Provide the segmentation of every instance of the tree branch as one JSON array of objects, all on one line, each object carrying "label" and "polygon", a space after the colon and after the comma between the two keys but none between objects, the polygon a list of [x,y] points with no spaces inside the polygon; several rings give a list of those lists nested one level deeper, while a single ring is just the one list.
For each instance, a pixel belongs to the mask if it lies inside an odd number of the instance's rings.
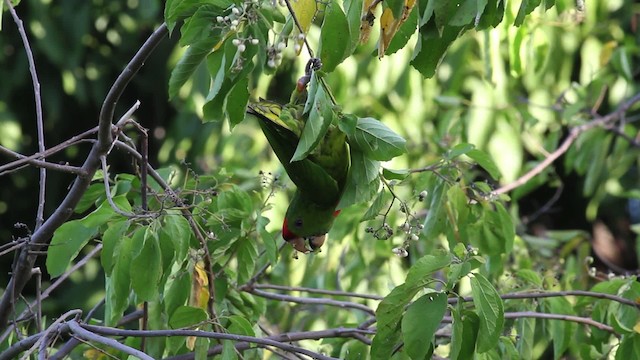
[{"label": "tree branch", "polygon": [[640,92],[623,103],[613,112],[605,116],[597,118],[585,124],[572,128],[568,136],[558,148],[532,169],[518,179],[511,183],[501,187],[492,193],[499,195],[509,192],[523,185],[550,166],[553,162],[566,152],[577,138],[583,133],[596,127],[605,126],[620,119],[634,104],[640,101]]},{"label": "tree branch", "polygon": [[[90,135],[95,134],[98,130],[97,126],[78,135],[74,136],[67,140],[47,150],[28,156],[22,157],[18,160],[8,163],[4,165],[0,166],[0,176],[1,176],[7,173],[11,170],[27,164],[31,161],[35,159],[41,159],[47,156],[50,156],[67,148],[78,143]],[[82,172],[77,175],[87,175]]]},{"label": "tree branch", "polygon": [[[42,160],[30,159],[25,161],[29,164],[41,168],[59,171],[79,175],[84,175],[83,170],[79,167],[68,165],[59,164],[47,162]],[[2,146],[0,146],[0,152],[4,153],[17,159],[27,159],[27,157]],[[15,168],[12,170],[8,170],[4,172],[0,173],[0,176],[16,170],[20,168]]]},{"label": "tree branch", "polygon": [[209,332],[197,330],[124,330],[106,327],[82,324],[81,327],[95,334],[110,336],[141,337],[162,337],[185,336],[202,337],[223,340],[230,340],[238,342],[246,342],[266,346],[272,346],[288,352],[304,354],[318,360],[335,360],[335,358],[330,357],[299,347],[282,342],[273,340],[266,338],[261,338],[225,333]]},{"label": "tree branch", "polygon": [[143,360],[154,360],[152,357],[139,350],[133,348],[129,346],[123,344],[115,340],[98,335],[95,331],[90,331],[82,327],[78,322],[74,321],[70,321],[68,324],[71,331],[78,337],[87,341],[91,341],[101,343],[110,347],[118,350],[130,355],[135,356]]},{"label": "tree branch", "polygon": [[[318,340],[328,338],[341,338],[339,337],[355,338],[362,341],[361,337],[365,335],[375,335],[375,331],[371,330],[366,330],[351,328],[335,328],[318,331],[297,332],[274,335],[266,337],[266,339],[283,342],[291,342],[305,340]],[[190,353],[188,354],[182,354],[166,358],[163,360],[190,360],[195,358],[195,354]],[[252,348],[250,342],[239,342],[235,344],[236,351],[248,350]],[[216,355],[221,353],[223,347],[220,345],[216,345],[208,350],[207,355],[210,356]],[[364,336],[365,343],[370,344],[370,340]]]},{"label": "tree branch", "polygon": [[307,298],[290,296],[288,295],[276,294],[256,289],[245,289],[246,292],[262,297],[275,300],[304,304],[323,305],[334,306],[342,308],[348,308],[360,310],[371,315],[375,315],[375,312],[370,308],[364,305],[346,301],[340,301],[331,299],[317,298]]},{"label": "tree branch", "polygon": [[[93,249],[79,261],[71,267],[46,289],[42,293],[40,296],[41,301],[43,301],[49,297],[53,291],[63,283],[74,273],[79,269],[88,263],[88,261],[96,255],[102,248],[102,244],[97,244],[95,248]],[[10,324],[0,338],[0,343],[2,343],[11,332],[16,323]],[[29,313],[28,307],[33,307],[33,303],[25,309],[20,315],[16,321],[21,321],[25,319]]]},{"label": "tree branch", "polygon": [[[144,62],[168,32],[166,25],[163,23],[147,40],[118,77],[106,97],[100,114],[98,128],[98,142],[94,144],[82,167],[86,175],[82,176],[77,176],[67,195],[49,218],[32,235],[30,241],[31,247],[36,247],[48,243],[56,229],[62,225],[71,215],[75,207],[88,187],[94,174],[100,165],[100,156],[106,154],[111,143],[112,136],[111,132],[112,120],[117,101],[127,85],[139,69],[143,66]],[[32,275],[31,270],[36,259],[37,255],[31,253],[24,247],[21,251],[13,269],[12,276],[0,301],[0,328],[6,327],[10,315],[14,309],[15,301]]]},{"label": "tree branch", "polygon": [[[41,95],[40,88],[40,83],[38,79],[35,62],[27,34],[22,21],[17,14],[10,0],[5,0],[10,13],[16,24],[26,53],[33,85],[36,110],[36,121],[38,144],[39,152],[43,152],[45,149],[43,125],[43,116]],[[46,171],[44,167],[41,167],[39,173],[39,200],[36,217],[35,226],[37,230],[42,224],[44,220],[45,193],[46,185]]]},{"label": "tree branch", "polygon": [[297,291],[320,294],[336,296],[354,297],[359,298],[375,300],[383,300],[384,297],[377,295],[364,294],[358,293],[318,289],[304,287],[286,286],[270,284],[254,284],[252,288],[259,289],[266,289],[286,291]]},{"label": "tree branch", "polygon": [[[634,301],[614,295],[589,291],[577,290],[571,290],[567,291],[545,292],[528,292],[499,295],[503,300],[518,299],[532,299],[554,297],[579,296],[596,298],[609,300],[640,309],[640,305]],[[448,298],[448,304],[456,304],[459,300],[459,298]],[[473,301],[473,297],[464,297],[462,301],[468,302]]]}]

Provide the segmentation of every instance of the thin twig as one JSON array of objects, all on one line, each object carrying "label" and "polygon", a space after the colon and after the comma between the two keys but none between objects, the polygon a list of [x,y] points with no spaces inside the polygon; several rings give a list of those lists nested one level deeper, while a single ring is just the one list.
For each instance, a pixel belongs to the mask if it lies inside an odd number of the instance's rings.
[{"label": "thin twig", "polygon": [[[97,126],[78,135],[74,136],[67,140],[44,151],[28,156],[23,157],[10,163],[0,166],[0,176],[6,174],[9,170],[14,169],[27,164],[36,159],[41,159],[45,157],[50,156],[67,148],[74,145],[83,140],[90,135],[95,134],[98,130]],[[86,171],[82,168],[76,175],[83,176],[87,176]]]},{"label": "thin twig", "polygon": [[266,289],[286,291],[297,291],[329,295],[336,296],[355,297],[359,298],[375,300],[382,300],[384,297],[377,295],[364,294],[360,293],[337,291],[321,289],[317,289],[304,287],[288,286],[277,285],[271,284],[255,284],[252,288],[261,289]]},{"label": "thin twig", "polygon": [[20,360],[28,360],[31,353],[35,352],[35,349],[39,347],[40,343],[46,339],[49,333],[50,333],[55,329],[69,318],[73,316],[75,317],[80,315],[83,311],[76,309],[68,311],[56,319],[45,331],[41,332],[42,335],[33,345],[23,356]]},{"label": "thin twig", "polygon": [[288,295],[276,294],[256,289],[247,289],[246,291],[254,295],[270,299],[302,304],[323,305],[354,309],[360,310],[371,315],[375,315],[375,311],[365,305],[352,302],[320,298],[311,298],[297,297]]},{"label": "thin twig", "polygon": [[[81,168],[69,165],[52,163],[41,160],[31,159],[33,160],[27,160],[28,164],[36,167],[65,172],[73,174],[80,175],[84,174]],[[0,153],[4,153],[17,159],[24,159],[28,157],[4,147],[0,145]],[[20,169],[22,167],[19,167],[12,170],[4,171],[0,176],[4,175],[14,170]]]},{"label": "thin twig", "polygon": [[[71,267],[63,274],[59,277],[45,290],[41,293],[40,297],[42,301],[46,300],[54,290],[64,283],[64,281],[77,271],[79,269],[87,264],[102,248],[102,244],[97,244],[94,249],[93,249],[79,261]],[[15,325],[16,324],[11,324],[0,337],[0,343],[2,343],[11,332]],[[26,308],[20,315],[17,320],[17,322],[23,321],[29,312]],[[35,303],[31,303],[28,307],[33,307]]]},{"label": "thin twig", "polygon": [[[543,292],[528,292],[505,294],[499,296],[504,300],[519,299],[531,299],[555,297],[562,297],[573,296],[590,297],[609,300],[640,309],[640,304],[628,299],[614,295],[589,291],[577,290],[569,290],[567,291]],[[459,298],[448,298],[448,304],[456,304],[459,300]],[[464,297],[462,301],[468,302],[473,301],[473,297]]]},{"label": "thin twig", "polygon": [[[366,338],[365,335],[375,335],[375,331],[371,330],[366,330],[351,328],[335,328],[333,329],[329,329],[317,331],[312,331],[285,333],[276,335],[270,335],[264,339],[268,339],[287,343],[296,341],[307,340],[318,340],[330,338],[355,338],[365,342],[370,342],[370,339]],[[163,359],[166,360],[189,360],[194,359],[195,354],[191,353],[192,354],[183,354]],[[251,343],[247,342],[239,342],[235,344],[236,350],[242,351],[251,349]],[[217,345],[217,346],[210,348],[207,353],[208,357],[222,353],[222,345]]]},{"label": "thin twig", "polygon": [[623,103],[613,112],[607,115],[595,119],[589,122],[571,129],[569,134],[560,146],[553,152],[532,169],[518,179],[511,183],[501,187],[493,192],[496,195],[507,193],[523,185],[550,166],[553,162],[566,152],[577,138],[583,133],[594,128],[607,125],[619,119],[636,103],[640,101],[640,92],[628,100]]},{"label": "thin twig", "polygon": [[98,342],[125,353],[139,358],[143,360],[154,360],[152,357],[139,350],[136,349],[118,342],[118,341],[96,334],[96,332],[87,330],[81,326],[78,322],[74,321],[70,321],[68,324],[70,329],[74,334],[82,339],[89,341]]},{"label": "thin twig", "polygon": [[113,210],[118,214],[128,218],[132,218],[137,217],[137,218],[148,217],[152,216],[152,214],[140,214],[130,213],[123,210],[118,207],[113,200],[109,183],[108,167],[106,161],[106,155],[101,155],[100,159],[102,166],[103,176],[103,180],[105,188],[105,194],[108,201]]},{"label": "thin twig", "polygon": [[[559,320],[579,323],[591,326],[618,336],[617,332],[610,326],[594,320],[590,318],[581,317],[572,315],[557,314],[551,313],[545,313],[530,311],[525,311],[521,312],[505,312],[504,315],[505,319],[534,318],[550,320]],[[445,316],[442,321],[444,323],[452,323],[453,319],[451,316]]]},{"label": "thin twig", "polygon": [[[290,2],[290,0],[284,0],[288,10],[290,13],[295,24],[299,31],[304,37],[304,43],[308,51],[310,58],[315,58],[314,53],[311,47],[308,42],[306,34],[296,15],[294,10]],[[316,5],[316,13],[317,11],[317,3]],[[315,18],[315,13],[314,16]]]},{"label": "thin twig", "polygon": [[144,331],[138,330],[125,330],[113,328],[83,324],[78,325],[91,333],[109,336],[140,337],[161,337],[188,336],[210,338],[222,340],[230,340],[238,342],[246,342],[275,347],[291,353],[298,353],[306,355],[318,360],[336,360],[334,358],[327,356],[299,347],[282,342],[273,340],[266,338],[261,338],[225,333],[209,332],[197,330],[148,330]]},{"label": "thin twig", "polygon": [[[215,278],[212,269],[211,257],[207,243],[207,238],[202,232],[198,224],[191,213],[187,208],[185,203],[153,167],[147,164],[147,170],[149,175],[155,180],[171,199],[180,209],[182,215],[188,222],[195,236],[198,240],[201,246],[203,253],[203,260],[208,280],[208,286],[209,296],[207,308],[215,328],[218,332],[222,330],[217,319],[217,315],[215,311]],[[121,141],[116,140],[114,145],[126,151],[138,161],[142,161],[142,155],[135,149]]]},{"label": "thin twig", "polygon": [[[8,8],[17,26],[26,53],[33,86],[36,110],[36,119],[38,143],[39,152],[45,152],[43,124],[43,116],[41,95],[40,88],[40,83],[38,79],[33,53],[30,44],[29,40],[22,21],[17,14],[10,0],[5,0]],[[46,185],[46,169],[41,166],[39,173],[39,197],[35,225],[35,229],[38,229],[42,224],[44,220],[45,193]]]}]

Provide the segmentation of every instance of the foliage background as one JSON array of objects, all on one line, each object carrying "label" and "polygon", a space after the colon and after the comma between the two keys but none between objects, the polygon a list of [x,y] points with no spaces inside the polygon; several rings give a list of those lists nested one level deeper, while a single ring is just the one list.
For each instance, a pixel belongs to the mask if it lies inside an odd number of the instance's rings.
[{"label": "foliage background", "polygon": [[[519,27],[512,26],[520,3],[508,2],[505,21],[495,29],[468,33],[453,43],[433,78],[427,79],[410,66],[411,48],[377,60],[374,39],[360,48],[326,78],[337,100],[346,112],[378,118],[408,140],[408,154],[384,166],[393,169],[418,169],[437,162],[458,143],[470,143],[490,154],[503,175],[498,184],[477,168],[460,163],[460,175],[468,185],[477,179],[495,188],[511,182],[559,146],[571,127],[612,110],[637,91],[638,67],[637,3],[621,1],[589,3],[582,14],[571,1],[558,1],[547,11],[537,10]],[[500,269],[490,272],[502,293],[528,288],[552,290],[589,289],[603,273],[592,273],[586,256],[593,255],[593,248],[602,223],[615,238],[602,246],[601,255],[612,249],[613,257],[602,256],[596,264],[606,274],[611,267],[620,273],[637,268],[635,235],[628,225],[639,222],[632,211],[638,183],[637,147],[610,131],[596,130],[581,137],[565,156],[528,184],[510,194],[509,210],[518,232],[513,253],[500,258]],[[18,8],[30,34],[43,91],[47,145],[55,144],[95,125],[101,103],[110,84],[150,32],[162,21],[162,1],[67,1],[59,3],[36,0],[23,0]],[[162,43],[124,94],[119,114],[138,98],[143,103],[135,118],[151,132],[150,162],[157,167],[172,165],[181,173],[212,174],[250,193],[255,204],[269,192],[261,187],[258,171],[282,173],[257,125],[245,121],[231,132],[225,122],[201,123],[202,109],[209,85],[209,76],[203,66],[173,101],[167,101],[168,75],[182,52],[175,36]],[[405,236],[396,229],[405,219],[396,205],[384,220],[379,217],[367,223],[358,223],[368,206],[362,205],[343,210],[322,253],[293,260],[289,247],[269,274],[269,282],[384,295],[403,282],[408,267],[424,254],[430,254],[448,242],[420,233],[420,240],[410,245],[408,258],[394,257],[392,249],[401,245]],[[5,15],[0,40],[0,144],[26,155],[37,151],[31,84],[16,28]],[[37,170],[29,168],[0,177],[0,238],[7,240],[27,233],[15,223],[32,224],[37,202]],[[57,314],[71,308],[90,309],[104,294],[103,276],[97,260],[78,273],[46,303],[46,313]],[[272,325],[282,329],[320,329],[362,322],[367,317],[353,312],[336,312],[334,317],[321,316],[321,307],[268,303],[268,312],[281,321]],[[285,101],[307,62],[288,49],[276,75],[256,78],[257,91],[253,96]],[[432,199],[433,176],[429,172],[416,174],[396,187],[398,195],[423,217]],[[518,343],[520,353],[539,357],[554,350],[539,323],[517,324],[535,333],[528,344]],[[64,195],[72,176],[48,172],[47,214]],[[277,191],[272,209],[263,214],[272,220],[269,229],[275,232],[291,191]],[[379,227],[386,221],[398,234],[387,241],[376,240],[364,231],[367,226]],[[111,173],[132,172],[131,161],[123,155],[110,157]],[[88,147],[71,148],[50,161],[80,161]],[[0,284],[6,284],[12,259],[6,255],[0,258]],[[619,130],[635,139],[637,131],[631,114],[629,122]],[[585,354],[577,343],[566,344],[573,354]],[[317,44],[319,30],[313,27],[308,37]],[[516,306],[535,309],[536,303],[524,301]],[[423,189],[430,193],[425,202],[417,201]],[[524,269],[537,274],[532,281],[524,276]],[[308,347],[331,346],[308,342]]]}]

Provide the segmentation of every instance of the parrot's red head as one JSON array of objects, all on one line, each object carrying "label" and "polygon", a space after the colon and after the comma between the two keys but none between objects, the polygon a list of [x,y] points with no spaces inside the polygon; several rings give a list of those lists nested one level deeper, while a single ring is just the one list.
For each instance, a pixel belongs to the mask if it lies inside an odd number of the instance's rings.
[{"label": "parrot's red head", "polygon": [[[304,237],[300,236],[293,232],[290,228],[286,216],[283,223],[282,231],[282,235],[283,239],[289,243],[298,251],[304,253],[315,252],[319,250],[325,242],[326,238],[326,233],[318,235]],[[340,212],[340,210],[336,210],[334,213],[335,218]]]}]

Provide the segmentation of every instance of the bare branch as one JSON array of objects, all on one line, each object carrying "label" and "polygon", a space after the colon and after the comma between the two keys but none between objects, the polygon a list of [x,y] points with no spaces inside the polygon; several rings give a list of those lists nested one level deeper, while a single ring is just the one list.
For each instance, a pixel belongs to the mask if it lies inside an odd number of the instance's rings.
[{"label": "bare branch", "polygon": [[366,299],[377,300],[382,300],[384,297],[377,295],[364,294],[358,293],[338,291],[300,287],[290,286],[286,286],[270,284],[255,284],[252,288],[261,289],[266,289],[286,291],[297,291],[320,294],[336,296],[354,297]]},{"label": "bare branch", "polygon": [[340,301],[331,299],[317,298],[308,298],[277,294],[255,289],[246,289],[246,291],[257,296],[280,301],[284,301],[302,304],[324,305],[340,307],[341,308],[348,308],[360,310],[371,315],[375,315],[375,311],[365,305],[346,301]]},{"label": "bare branch", "polygon": [[[339,338],[343,337],[348,338],[355,338],[369,345],[370,345],[370,339],[366,338],[365,335],[375,335],[375,331],[371,330],[366,330],[351,328],[336,328],[317,331],[296,332],[279,334],[266,337],[266,339],[288,343],[291,342],[305,340],[318,340],[328,338]],[[163,360],[190,360],[195,358],[194,353],[189,353],[166,358]],[[239,342],[235,344],[236,350],[240,351],[247,350],[252,348],[251,343],[247,342]],[[217,345],[208,350],[207,355],[211,356],[219,354],[222,352],[222,345]]]},{"label": "bare branch", "polygon": [[[634,301],[610,294],[579,290],[570,290],[568,291],[542,292],[527,292],[507,294],[499,295],[503,300],[518,299],[531,299],[555,297],[577,296],[599,298],[613,301],[640,309],[640,305]],[[448,304],[456,304],[459,300],[459,298],[448,298]],[[464,297],[462,301],[468,302],[473,301],[473,297]]]},{"label": "bare branch", "polygon": [[[97,244],[95,248],[93,249],[79,261],[71,267],[46,289],[42,292],[40,296],[40,300],[43,301],[49,297],[51,293],[63,283],[74,273],[79,269],[86,265],[102,248],[102,244]],[[6,337],[10,334],[15,325],[16,324],[10,324],[0,338],[0,343],[4,341]],[[27,308],[26,310],[21,313],[17,321],[23,321],[27,316],[29,312]],[[35,303],[31,303],[28,307],[33,307]]]},{"label": "bare branch", "polygon": [[126,345],[122,344],[115,340],[101,336],[80,326],[80,324],[75,321],[69,321],[68,324],[71,331],[80,338],[89,341],[98,342],[130,355],[135,356],[143,360],[155,360],[150,356],[143,352]]},{"label": "bare branch", "polygon": [[49,334],[61,324],[69,318],[73,316],[78,316],[82,313],[81,310],[75,309],[77,310],[71,310],[67,312],[62,315],[52,323],[52,325],[48,327],[45,331],[41,332],[42,335],[38,339],[27,352],[23,355],[22,359],[29,360],[29,355],[38,348],[41,342],[46,340]]},{"label": "bare branch", "polygon": [[[17,26],[26,53],[33,85],[36,110],[36,119],[38,143],[39,152],[44,152],[45,148],[44,139],[42,102],[41,100],[40,83],[38,79],[33,53],[22,21],[17,14],[10,0],[5,0],[8,8]],[[44,167],[40,167],[39,190],[39,200],[36,217],[35,229],[38,229],[42,224],[44,220],[45,193],[46,183],[46,171]]]},{"label": "bare branch", "polygon": [[[208,289],[209,293],[208,306],[208,311],[213,321],[215,329],[220,331],[219,324],[215,310],[214,304],[215,298],[215,281],[213,273],[211,269],[211,256],[208,249],[207,243],[207,239],[194,219],[192,214],[187,208],[184,202],[161,176],[157,171],[147,164],[147,169],[148,173],[163,189],[170,198],[180,209],[182,215],[189,223],[191,229],[198,240],[203,251],[203,260],[208,280]],[[136,150],[130,146],[120,141],[115,141],[116,146],[126,151],[130,154],[138,161],[142,161],[142,155]]]},{"label": "bare branch", "polygon": [[[35,159],[30,159],[32,160],[27,160],[27,164],[46,169],[54,170],[73,174],[80,175],[84,174],[81,168],[69,165],[57,164]],[[26,159],[27,157],[23,155],[13,151],[7,148],[0,146],[0,152],[4,153],[13,157],[17,159]],[[10,170],[0,173],[0,176],[8,173],[13,170]],[[15,168],[14,170],[20,169],[19,168]]]},{"label": "bare branch", "polygon": [[[65,149],[82,141],[87,137],[97,132],[99,127],[94,127],[59,144],[47,150],[28,156],[19,158],[20,159],[4,165],[0,166],[0,176],[6,174],[9,170],[17,168],[27,164],[31,161],[35,159],[41,159],[45,157],[50,156]],[[78,173],[79,176],[86,176],[84,171],[81,167]]]},{"label": "bare branch", "polygon": [[[69,218],[77,204],[88,187],[94,174],[100,165],[100,156],[105,154],[111,144],[112,136],[111,129],[113,116],[118,99],[132,78],[143,65],[146,59],[165,36],[169,32],[164,22],[147,40],[119,76],[106,97],[100,114],[98,128],[98,142],[94,144],[82,167],[86,175],[82,176],[77,176],[67,195],[48,219],[31,236],[30,244],[35,247],[46,244],[51,238],[55,230],[59,227]],[[0,301],[0,328],[5,328],[10,315],[14,308],[15,301],[32,275],[31,270],[36,259],[37,255],[31,253],[23,248],[17,258],[13,269],[12,276]]]},{"label": "bare branch", "polygon": [[566,152],[577,138],[583,133],[596,127],[605,126],[618,120],[625,115],[628,110],[635,104],[640,101],[640,92],[623,103],[613,112],[605,116],[597,118],[585,124],[572,128],[568,136],[558,148],[527,173],[511,183],[501,187],[493,192],[496,195],[507,193],[523,185],[550,166],[553,162]]},{"label": "bare branch", "polygon": [[[304,354],[315,359],[326,360],[336,360],[334,358],[310,351],[306,349],[292,345],[286,343],[265,338],[261,338],[225,333],[209,332],[197,330],[127,330],[84,324],[80,324],[81,327],[93,333],[109,336],[142,337],[162,337],[185,336],[202,337],[223,340],[230,340],[238,342],[246,342],[266,346],[272,346],[288,352]],[[68,324],[71,326],[71,322]]]},{"label": "bare branch", "polygon": [[[589,318],[570,315],[547,313],[543,313],[531,311],[525,311],[521,312],[505,312],[504,317],[507,319],[532,318],[536,318],[550,320],[559,320],[579,323],[591,326],[618,336],[617,332],[612,327]],[[442,321],[444,323],[452,323],[454,319],[450,316],[445,316]]]}]

